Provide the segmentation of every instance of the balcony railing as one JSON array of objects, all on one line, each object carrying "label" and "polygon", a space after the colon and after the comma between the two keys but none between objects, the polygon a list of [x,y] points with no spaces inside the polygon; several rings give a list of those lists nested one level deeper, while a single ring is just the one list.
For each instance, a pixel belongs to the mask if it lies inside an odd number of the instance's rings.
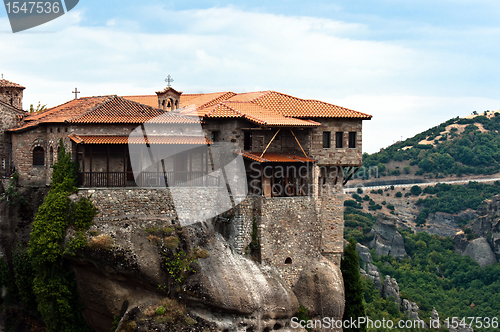
[{"label": "balcony railing", "polygon": [[186,187],[190,186],[199,187],[219,187],[220,183],[220,179],[216,176],[208,175],[203,172],[195,172],[184,171],[180,172],[142,172],[136,180],[131,172],[82,172],[78,174],[78,183],[79,187],[125,187],[129,186],[150,187],[165,187],[165,185],[172,187]]}]

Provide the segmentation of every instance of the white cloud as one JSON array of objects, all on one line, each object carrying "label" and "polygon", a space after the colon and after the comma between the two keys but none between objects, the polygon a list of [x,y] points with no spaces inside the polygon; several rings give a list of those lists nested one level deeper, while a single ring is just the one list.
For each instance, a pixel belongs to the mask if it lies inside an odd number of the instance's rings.
[{"label": "white cloud", "polygon": [[334,102],[350,108],[373,115],[372,120],[363,122],[363,151],[370,153],[376,152],[392,144],[400,139],[404,140],[454,117],[463,117],[470,114],[475,110],[482,112],[486,110],[499,110],[500,99],[492,99],[476,97],[445,97],[410,95],[353,95]]}]

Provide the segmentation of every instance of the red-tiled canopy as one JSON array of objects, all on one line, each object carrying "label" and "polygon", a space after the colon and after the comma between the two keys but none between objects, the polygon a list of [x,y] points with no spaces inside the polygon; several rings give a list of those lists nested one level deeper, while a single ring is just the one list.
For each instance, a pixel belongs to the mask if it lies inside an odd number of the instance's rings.
[{"label": "red-tiled canopy", "polygon": [[176,144],[187,145],[185,144],[200,145],[213,144],[212,141],[202,136],[149,136],[144,139],[143,137],[131,136],[133,137],[125,136],[99,135],[80,135],[72,134],[67,136],[77,144],[144,144],[146,141],[146,144]]},{"label": "red-tiled canopy", "polygon": [[242,151],[241,154],[244,158],[256,161],[260,163],[271,162],[280,162],[278,163],[287,162],[315,162],[315,159],[307,158],[303,156],[294,155],[289,153],[279,153],[267,152],[261,157],[262,152],[248,152]]}]

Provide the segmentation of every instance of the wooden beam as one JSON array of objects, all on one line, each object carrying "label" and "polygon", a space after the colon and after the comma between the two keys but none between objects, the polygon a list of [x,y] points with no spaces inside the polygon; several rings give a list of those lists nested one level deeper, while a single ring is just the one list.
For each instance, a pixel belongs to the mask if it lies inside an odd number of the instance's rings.
[{"label": "wooden beam", "polygon": [[273,141],[279,132],[280,132],[281,128],[275,133],[275,134],[270,141],[264,150],[260,157],[262,158],[262,157],[265,153],[269,147],[270,145]]},{"label": "wooden beam", "polygon": [[360,168],[361,167],[353,167],[351,168],[352,170],[345,180],[343,182],[343,186],[347,185],[346,184],[352,177]]},{"label": "wooden beam", "polygon": [[258,131],[262,131],[266,130],[269,131],[273,129],[271,128],[265,128],[257,127],[255,128],[242,128],[239,130],[248,131],[253,131],[251,130]]},{"label": "wooden beam", "polygon": [[109,167],[110,151],[110,144],[107,144],[107,171],[106,180],[107,186],[108,188],[110,186],[109,179],[110,181],[109,176]]},{"label": "wooden beam", "polygon": [[92,149],[92,145],[90,145],[90,178],[89,183],[90,181],[90,187],[92,187],[92,170],[93,172],[92,157],[93,152]]},{"label": "wooden beam", "polygon": [[127,182],[127,176],[128,178],[127,172],[127,168],[128,164],[127,159],[127,145],[123,145],[123,163],[124,167],[123,169],[124,179],[123,186],[126,186]]},{"label": "wooden beam", "polygon": [[309,158],[305,152],[297,138],[292,130],[290,128],[290,131],[298,144],[306,158]]}]

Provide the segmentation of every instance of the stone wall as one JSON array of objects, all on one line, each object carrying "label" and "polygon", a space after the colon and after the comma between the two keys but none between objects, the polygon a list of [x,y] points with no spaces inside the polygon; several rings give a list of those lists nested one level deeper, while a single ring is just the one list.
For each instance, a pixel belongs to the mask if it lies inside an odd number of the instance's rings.
[{"label": "stone wall", "polygon": [[263,263],[275,266],[280,270],[283,277],[291,285],[295,284],[302,269],[315,259],[320,258],[321,236],[321,221],[316,214],[314,197],[291,197],[271,198],[263,199],[259,226],[259,230],[261,249],[261,258]]},{"label": "stone wall", "polygon": [[11,142],[10,135],[6,134],[4,130],[14,127],[18,122],[18,117],[23,116],[25,112],[17,109],[9,105],[4,104],[0,102],[0,174],[4,175],[11,172]]},{"label": "stone wall", "polygon": [[17,109],[22,109],[23,93],[24,87],[0,87],[0,101],[1,101],[16,108]]}]

